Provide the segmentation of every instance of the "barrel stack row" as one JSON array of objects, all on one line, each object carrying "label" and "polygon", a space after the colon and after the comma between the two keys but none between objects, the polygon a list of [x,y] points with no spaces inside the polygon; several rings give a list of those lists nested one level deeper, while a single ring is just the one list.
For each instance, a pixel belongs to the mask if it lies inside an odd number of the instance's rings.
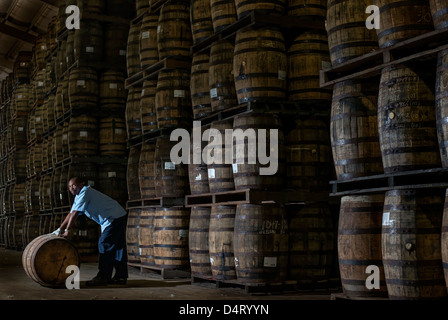
[{"label": "barrel stack row", "polygon": [[[447,51],[439,51],[437,59],[410,65],[395,64],[384,68],[379,77],[341,81],[335,84],[333,91],[330,131],[333,156],[337,179],[342,181],[380,174],[392,174],[413,170],[446,167],[446,144],[445,111]],[[343,293],[350,298],[369,297],[383,297],[391,299],[435,299],[446,298],[448,281],[444,267],[448,258],[446,250],[446,230],[445,190],[441,189],[406,189],[392,190],[382,193],[370,193],[342,197],[338,229],[338,257]],[[446,27],[448,2],[444,1],[424,1],[417,3],[402,1],[387,2],[379,0],[373,3],[379,7],[381,16],[380,29],[367,30],[364,25],[364,11],[370,2],[329,1],[327,15],[327,27],[331,59],[333,67],[377,49],[386,49],[404,40]],[[371,270],[366,274],[369,265],[378,267],[380,274],[380,289],[369,289],[365,281]]]},{"label": "barrel stack row", "polygon": [[[191,68],[162,69],[156,76],[133,84],[129,89],[126,115],[129,141],[140,141],[130,144],[128,163],[128,200],[149,199],[156,197],[182,198],[188,195],[196,195],[247,189],[280,191],[286,189],[293,189],[327,199],[331,168],[331,150],[326,120],[318,117],[284,117],[279,114],[256,112],[238,114],[228,119],[212,121],[197,128],[205,141],[194,150],[190,142],[188,153],[199,155],[200,163],[174,164],[169,155],[179,141],[170,141],[169,135],[140,140],[136,138],[158,130],[170,131],[176,128],[184,128],[193,135],[193,120],[200,121],[236,106],[263,101],[273,104],[280,102],[313,102],[330,112],[331,90],[319,89],[319,72],[324,61],[329,61],[328,43],[325,32],[304,31],[288,43],[280,29],[274,27],[250,28],[236,32],[236,38],[216,41],[208,48],[195,53],[194,46],[238,20],[235,2],[194,1],[190,4],[183,1],[169,1],[162,6],[159,12],[140,12],[141,20],[137,19],[131,24],[128,42],[128,80],[164,59],[191,59]],[[263,283],[287,280],[314,281],[329,278],[334,270],[334,233],[332,217],[328,204],[323,200],[303,206],[286,205],[282,203],[255,205],[231,205],[159,207],[143,206],[129,208],[128,232],[128,254],[130,263],[164,268],[189,269],[194,277],[221,280],[237,280],[243,283]],[[211,138],[205,130],[212,129],[224,136],[225,130],[265,129],[268,133],[266,145],[259,145],[269,153],[270,130],[278,130],[278,156],[271,159],[279,164],[275,175],[259,175],[261,168],[270,166],[262,163],[248,164],[247,159],[230,158],[230,162],[225,163],[225,154],[231,152],[224,144],[215,147],[213,156],[221,160],[221,164],[204,162],[202,152]],[[326,4],[318,0],[312,10],[318,10],[324,21]],[[247,156],[248,144],[243,141],[235,141],[238,146],[244,148]],[[296,3],[298,12],[287,14],[308,15],[319,13],[300,13],[300,5]],[[241,18],[259,7],[255,6],[240,14]],[[279,16],[286,14],[284,3],[283,9],[275,14]],[[265,9],[274,8],[273,1]],[[178,20],[169,19],[170,15],[176,16]],[[186,30],[191,30],[191,37]]]},{"label": "barrel stack row", "polygon": [[[123,22],[125,12],[116,13],[116,7],[107,9],[105,1],[91,3],[80,1],[60,1],[60,13],[51,20],[46,34],[37,37],[32,56],[34,66],[29,74],[29,82],[15,87],[22,96],[14,98],[26,106],[28,114],[24,124],[23,136],[25,140],[23,166],[24,176],[21,193],[23,210],[23,220],[12,233],[23,234],[23,241],[16,248],[24,248],[34,237],[55,230],[68,211],[73,199],[67,188],[68,178],[74,176],[82,176],[91,185],[111,196],[124,205],[126,200],[126,167],[128,152],[126,145],[125,107],[127,95],[124,85],[126,64],[125,55],[127,36],[129,26]],[[76,244],[81,256],[95,254],[97,250],[98,227],[94,222],[81,217],[71,239]],[[81,16],[97,15],[95,19],[81,19],[81,30],[69,30],[65,28],[65,8],[71,4],[79,5]],[[128,18],[134,13],[131,6],[118,5],[130,11]],[[2,87],[2,101],[10,89]],[[115,13],[116,21],[105,15]],[[13,195],[14,189],[4,191]],[[102,60],[108,64],[99,65]]]}]

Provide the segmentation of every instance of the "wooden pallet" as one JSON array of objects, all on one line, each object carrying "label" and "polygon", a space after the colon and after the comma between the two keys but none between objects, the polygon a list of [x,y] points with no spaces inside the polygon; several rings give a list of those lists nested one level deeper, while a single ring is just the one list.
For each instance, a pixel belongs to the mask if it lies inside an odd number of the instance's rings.
[{"label": "wooden pallet", "polygon": [[236,190],[221,192],[187,195],[185,198],[185,207],[209,206],[220,205],[254,204],[257,204],[273,202],[297,204],[304,204],[308,202],[324,201],[327,199],[322,199],[322,196],[317,194],[295,190],[281,190],[271,191],[248,189],[243,189],[241,190]]},{"label": "wooden pallet", "polygon": [[390,190],[397,189],[420,189],[424,188],[428,189],[435,188],[448,188],[448,168],[435,168],[431,169],[426,169],[406,171],[394,173],[368,176],[344,180],[336,180],[330,181],[332,188],[331,196],[342,196],[355,194],[376,193],[383,193]]},{"label": "wooden pallet", "polygon": [[128,262],[128,266],[135,268],[136,268],[142,273],[149,273],[153,274],[158,275],[163,279],[187,278],[191,277],[191,274],[189,270],[184,270],[169,268],[163,268],[155,266],[150,266],[137,263]]},{"label": "wooden pallet", "polygon": [[126,204],[126,209],[134,208],[151,207],[167,207],[180,206],[184,206],[185,202],[185,200],[182,196],[181,198],[177,197],[156,197],[152,198],[138,199],[128,200]]},{"label": "wooden pallet", "polygon": [[371,78],[379,75],[382,69],[389,66],[408,63],[419,64],[428,60],[434,60],[439,52],[448,48],[448,27],[423,34],[413,38],[405,40],[387,48],[379,49],[335,66],[321,70],[320,75],[320,88],[328,88],[341,81],[356,79]]}]

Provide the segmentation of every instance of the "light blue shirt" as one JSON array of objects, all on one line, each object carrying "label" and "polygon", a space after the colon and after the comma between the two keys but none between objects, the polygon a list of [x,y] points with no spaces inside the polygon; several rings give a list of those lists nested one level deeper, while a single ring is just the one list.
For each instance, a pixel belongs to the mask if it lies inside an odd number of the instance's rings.
[{"label": "light blue shirt", "polygon": [[88,186],[84,186],[81,190],[79,194],[75,196],[71,211],[76,211],[80,214],[84,213],[88,217],[98,223],[101,227],[101,231],[103,232],[105,228],[111,224],[114,219],[119,218],[126,215],[127,212],[124,209],[117,201],[102,193]]}]

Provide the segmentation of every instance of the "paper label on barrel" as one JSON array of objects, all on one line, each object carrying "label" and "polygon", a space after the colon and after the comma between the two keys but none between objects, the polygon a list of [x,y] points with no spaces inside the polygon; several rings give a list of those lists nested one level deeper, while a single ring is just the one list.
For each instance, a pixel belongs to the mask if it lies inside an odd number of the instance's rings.
[{"label": "paper label on barrel", "polygon": [[17,98],[20,99],[22,99],[23,95],[22,97],[22,94],[18,94]]},{"label": "paper label on barrel", "polygon": [[174,90],[174,97],[177,98],[184,98],[185,96],[185,91],[183,90]]},{"label": "paper label on barrel", "polygon": [[36,117],[35,120],[35,122],[40,122],[41,120],[41,118],[40,117]]},{"label": "paper label on barrel", "polygon": [[78,233],[79,236],[83,236],[86,237],[87,235],[87,230],[79,230]]},{"label": "paper label on barrel", "polygon": [[42,45],[41,48],[41,50],[46,50],[46,46],[44,45]]},{"label": "paper label on barrel", "polygon": [[85,80],[77,80],[76,84],[78,85],[76,86],[85,86]]},{"label": "paper label on barrel", "polygon": [[189,233],[188,235],[189,230],[187,229],[183,229],[179,230],[179,237],[186,237],[184,238],[188,237]]},{"label": "paper label on barrel", "polygon": [[111,178],[116,177],[116,172],[108,172],[108,178]]},{"label": "paper label on barrel", "polygon": [[282,70],[278,70],[278,79],[281,80],[286,80],[286,71]]},{"label": "paper label on barrel", "polygon": [[211,168],[212,169],[208,169],[208,177],[213,179],[214,177],[215,179],[215,169]]},{"label": "paper label on barrel", "polygon": [[26,62],[21,62],[20,65],[20,67],[26,67]]},{"label": "paper label on barrel", "polygon": [[389,219],[390,215],[390,212],[383,212],[382,221],[382,225],[386,226],[390,226],[392,221]]},{"label": "paper label on barrel", "polygon": [[115,131],[115,134],[117,134],[121,135],[123,131],[122,129],[115,129],[114,133]]},{"label": "paper label on barrel", "polygon": [[202,176],[200,172],[195,178],[195,181],[199,181],[202,180]]},{"label": "paper label on barrel", "polygon": [[69,57],[67,55],[66,60],[67,64],[69,61]]},{"label": "paper label on barrel", "polygon": [[232,167],[233,173],[238,173],[238,164],[234,163],[233,162]]},{"label": "paper label on barrel", "polygon": [[68,140],[68,135],[67,134],[63,134],[62,136],[62,140]]},{"label": "paper label on barrel", "polygon": [[175,170],[175,163],[171,162],[165,162],[164,165],[164,169],[167,170]]},{"label": "paper label on barrel", "polygon": [[21,132],[25,129],[22,127],[18,127],[18,131]]},{"label": "paper label on barrel", "polygon": [[34,128],[33,130],[32,128],[31,133],[34,134],[36,133]]},{"label": "paper label on barrel", "polygon": [[88,137],[88,132],[86,131],[80,131],[80,137]]},{"label": "paper label on barrel", "polygon": [[86,47],[86,52],[89,53],[93,53],[94,51],[94,47]]},{"label": "paper label on barrel", "polygon": [[119,53],[119,55],[124,56],[126,56],[126,50],[120,50]]},{"label": "paper label on barrel", "polygon": [[277,257],[264,257],[263,266],[266,267],[276,267],[277,265]]},{"label": "paper label on barrel", "polygon": [[150,32],[148,31],[144,31],[143,33],[142,31],[141,38],[144,39],[145,39],[149,38]]},{"label": "paper label on barrel", "polygon": [[63,199],[63,195],[61,194],[59,194],[59,198],[62,200]]},{"label": "paper label on barrel", "polygon": [[25,197],[24,196],[20,196],[20,200],[25,200]]},{"label": "paper label on barrel", "polygon": [[216,98],[218,96],[217,92],[217,88],[214,88],[210,89],[210,97],[212,98]]},{"label": "paper label on barrel", "polygon": [[118,88],[118,84],[116,83],[110,83],[109,86],[110,89],[117,89]]},{"label": "paper label on barrel", "polygon": [[38,85],[39,87],[43,87],[44,86],[44,82],[40,81],[39,80]]},{"label": "paper label on barrel", "polygon": [[34,196],[39,196],[40,194],[37,190],[34,194]]}]

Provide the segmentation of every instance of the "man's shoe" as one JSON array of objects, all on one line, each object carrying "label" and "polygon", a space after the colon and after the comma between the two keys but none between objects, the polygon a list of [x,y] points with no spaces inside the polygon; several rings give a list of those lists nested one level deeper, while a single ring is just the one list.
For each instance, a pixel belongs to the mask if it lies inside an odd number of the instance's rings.
[{"label": "man's shoe", "polygon": [[85,282],[86,286],[107,286],[109,280],[96,276],[94,278],[88,281]]},{"label": "man's shoe", "polygon": [[122,278],[116,277],[114,276],[110,281],[109,279],[109,283],[112,284],[125,285],[127,283],[127,279],[126,278]]}]

